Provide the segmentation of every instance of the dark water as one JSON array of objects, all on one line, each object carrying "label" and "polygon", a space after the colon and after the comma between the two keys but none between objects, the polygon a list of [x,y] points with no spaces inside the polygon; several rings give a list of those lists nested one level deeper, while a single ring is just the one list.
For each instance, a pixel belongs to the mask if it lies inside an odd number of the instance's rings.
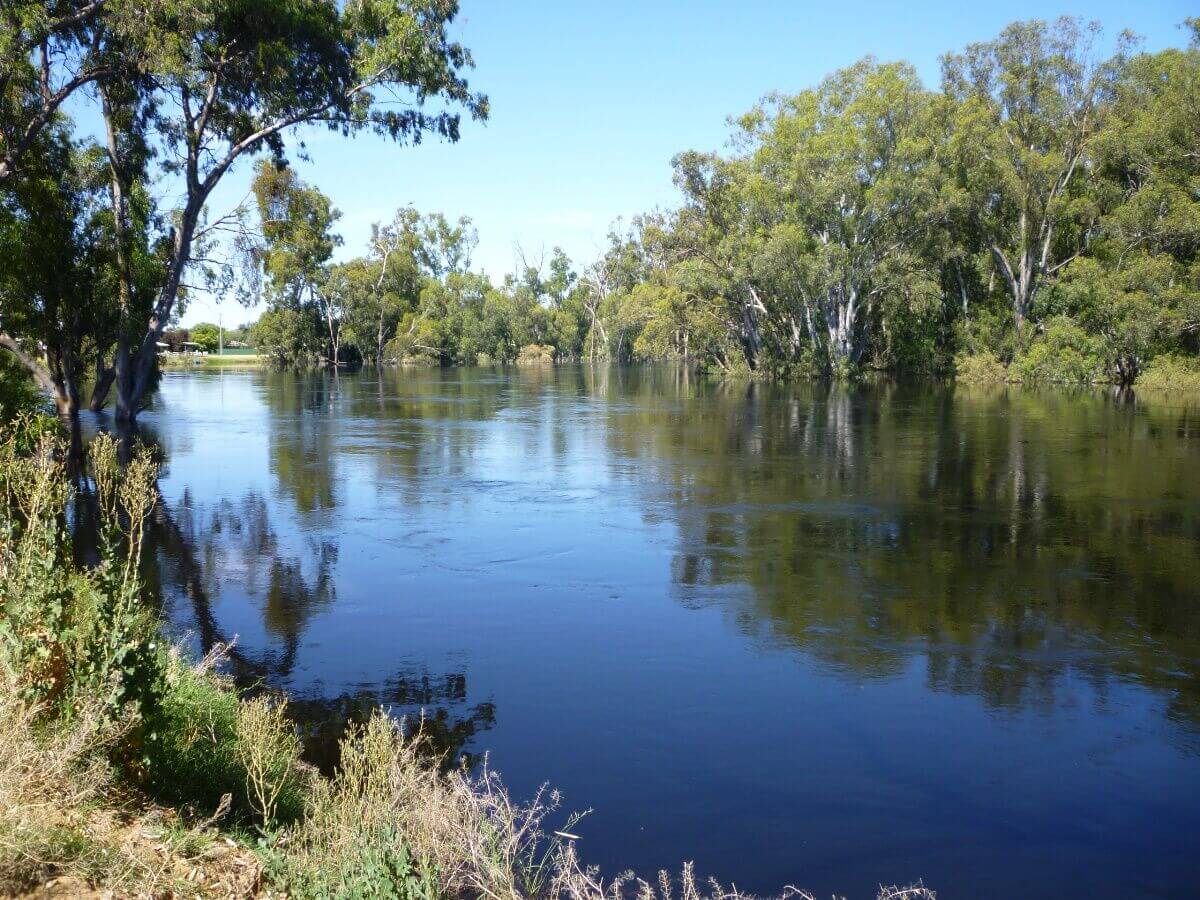
[{"label": "dark water", "polygon": [[241,671],[291,691],[316,737],[376,702],[425,716],[447,748],[489,758],[519,796],[550,780],[573,809],[594,809],[578,828],[582,855],[612,872],[631,866],[644,874],[694,858],[700,871],[760,892],[795,883],[825,895],[873,896],[875,885],[923,878],[944,897],[1195,897],[1200,883],[1200,413],[1110,397],[888,386],[857,391],[716,384],[666,370],[408,371],[384,375],[168,374],[144,429],[164,446],[167,462],[157,556],[171,623],[201,645],[238,635]]}]

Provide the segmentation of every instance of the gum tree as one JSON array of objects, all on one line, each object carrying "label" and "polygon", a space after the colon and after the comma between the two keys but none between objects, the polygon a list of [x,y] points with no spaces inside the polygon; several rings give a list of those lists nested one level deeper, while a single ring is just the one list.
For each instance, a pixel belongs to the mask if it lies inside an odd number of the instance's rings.
[{"label": "gum tree", "polygon": [[331,281],[330,260],[342,238],[331,231],[340,214],[322,192],[300,180],[292,168],[278,166],[271,160],[260,161],[252,186],[262,238],[252,251],[253,260],[266,278],[266,296],[270,306],[300,312],[309,307],[323,321],[326,332],[328,362],[336,367],[341,347],[344,291]]},{"label": "gum tree", "polygon": [[1149,359],[1161,353],[1195,352],[1200,343],[1200,167],[1200,20],[1191,20],[1194,37],[1189,49],[1171,49],[1132,58],[1117,86],[1112,112],[1096,146],[1097,196],[1104,213],[1088,254],[1067,267],[1054,300],[1102,341],[1109,370],[1123,384],[1133,383]]},{"label": "gum tree", "polygon": [[750,204],[765,240],[753,267],[772,298],[786,354],[796,359],[806,333],[818,366],[828,371],[840,371],[860,364],[875,326],[890,302],[920,305],[931,295],[930,272],[920,252],[920,236],[935,223],[938,213],[929,144],[922,130],[931,99],[908,64],[878,64],[869,58],[826,79],[817,89],[775,99],[743,119],[743,129],[754,142]]},{"label": "gum tree", "polygon": [[[24,156],[35,148],[42,134],[54,125],[66,101],[86,88],[114,75],[115,66],[101,35],[126,30],[135,17],[130,4],[112,0],[11,0],[0,5],[0,187],[17,178]],[[92,26],[103,18],[105,25],[98,29]]]},{"label": "gum tree", "polygon": [[345,135],[367,130],[401,142],[419,142],[426,133],[457,141],[462,110],[479,119],[487,115],[487,99],[469,89],[464,73],[472,64],[469,52],[449,37],[448,29],[458,10],[455,0],[219,0],[179,1],[156,5],[147,12],[143,41],[153,47],[153,68],[139,73],[138,83],[147,85],[156,113],[150,125],[161,146],[160,163],[179,188],[183,202],[172,212],[164,279],[141,333],[126,329],[119,337],[113,366],[118,419],[130,423],[144,403],[155,367],[156,344],[176,309],[196,242],[211,238],[222,220],[205,221],[206,204],[216,187],[241,158],[267,152],[282,160],[289,131],[299,124],[321,125]]},{"label": "gum tree", "polygon": [[1099,213],[1088,191],[1087,159],[1102,128],[1132,38],[1122,35],[1112,56],[1099,57],[1100,25],[1064,17],[1051,24],[1041,21],[1018,22],[1007,27],[996,40],[972,44],[962,53],[943,57],[943,89],[958,105],[951,137],[962,200],[980,240],[993,259],[1009,295],[1014,325],[1020,333],[1042,285],[1084,251]]}]

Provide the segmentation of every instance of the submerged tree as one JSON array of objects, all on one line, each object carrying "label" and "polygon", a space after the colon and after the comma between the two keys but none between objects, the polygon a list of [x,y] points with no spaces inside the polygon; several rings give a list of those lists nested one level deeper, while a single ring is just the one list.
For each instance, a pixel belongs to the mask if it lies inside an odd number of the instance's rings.
[{"label": "submerged tree", "polygon": [[300,180],[293,169],[265,160],[259,163],[252,186],[263,240],[252,251],[253,264],[260,266],[266,281],[266,297],[270,306],[300,313],[310,311],[323,322],[327,341],[327,361],[336,366],[340,356],[343,294],[331,281],[329,267],[334,250],[342,240],[330,230],[340,215],[325,195]]}]

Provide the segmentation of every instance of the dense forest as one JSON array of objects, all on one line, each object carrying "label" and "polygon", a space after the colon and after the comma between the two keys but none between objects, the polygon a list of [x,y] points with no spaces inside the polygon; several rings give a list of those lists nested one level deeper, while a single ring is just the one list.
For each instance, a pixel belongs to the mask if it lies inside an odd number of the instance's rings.
[{"label": "dense forest", "polygon": [[[966,379],[1196,386],[1200,375],[1200,19],[1186,22],[1187,48],[1141,53],[1134,38],[1074,19],[1013,23],[996,38],[944,56],[940,88],[924,86],[911,64],[866,58],[797,94],[773,94],[735,120],[726,153],[683,151],[673,161],[679,208],[646,213],[614,228],[601,258],[574,262],[559,250],[526,259],[499,284],[470,265],[476,236],[471,222],[405,208],[374,228],[360,255],[344,259],[333,202],[286,162],[292,126],[316,123],[349,134],[365,129],[411,143],[427,133],[457,140],[460,111],[483,119],[488,100],[467,87],[470,53],[446,37],[455,4],[431,0],[410,5],[412,29],[391,41],[385,5],[353,4],[337,15],[279,1],[272,17],[247,16],[239,4],[160,4],[147,19],[136,4],[87,4],[57,19],[36,3],[5,54],[0,142],[0,344],[68,414],[114,401],[119,418],[132,419],[151,393],[164,336],[197,288],[268,307],[246,337],[262,355],[281,365],[680,360],[714,372],[845,378],[872,371]],[[209,196],[237,162],[258,154],[249,201],[220,217],[209,211]],[[73,94],[93,96],[103,126],[94,138],[66,113]],[[374,96],[403,87],[419,100],[400,114]]]}]

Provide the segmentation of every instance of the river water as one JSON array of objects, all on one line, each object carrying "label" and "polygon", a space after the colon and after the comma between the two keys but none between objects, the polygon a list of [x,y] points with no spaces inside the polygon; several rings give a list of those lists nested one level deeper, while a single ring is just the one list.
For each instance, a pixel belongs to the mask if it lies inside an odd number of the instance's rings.
[{"label": "river water", "polygon": [[923,880],[943,897],[1193,897],[1200,881],[1200,410],[1103,394],[889,385],[857,389],[713,382],[670,369],[423,370],[333,375],[241,372],[167,374],[142,430],[164,448],[164,512],[155,530],[155,573],[172,630],[197,648],[237,636],[235,669],[292,694],[315,760],[328,765],[339,728],[377,703],[425,724],[447,753],[479,766],[484,755],[519,798],[546,781],[562,791],[565,809],[592,811],[576,828],[581,855],[611,874],[630,867],[645,875],[695,859],[698,872],[762,893],[793,883],[822,895],[872,896],[877,884]]}]

